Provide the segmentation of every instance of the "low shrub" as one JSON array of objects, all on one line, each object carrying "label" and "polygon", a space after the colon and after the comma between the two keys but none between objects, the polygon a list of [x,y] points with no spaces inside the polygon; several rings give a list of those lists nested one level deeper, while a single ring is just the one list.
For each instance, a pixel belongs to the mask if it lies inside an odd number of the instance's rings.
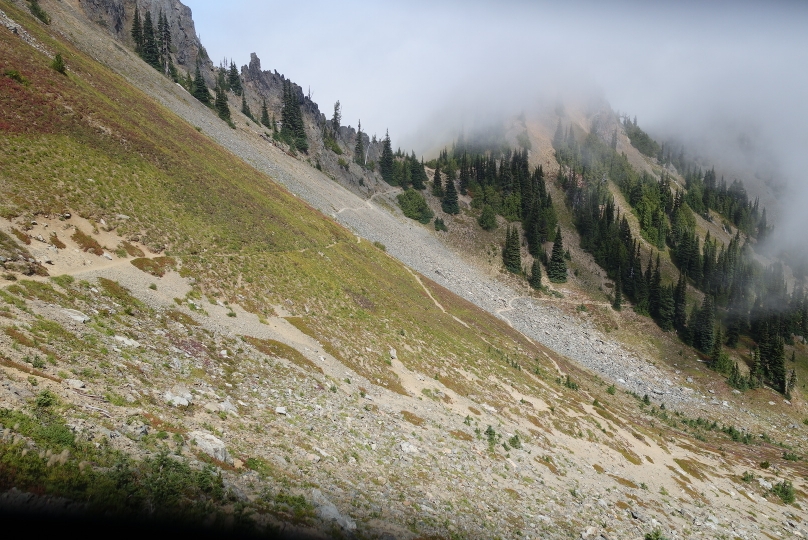
[{"label": "low shrub", "polygon": [[397,196],[398,202],[405,216],[418,221],[423,224],[429,223],[434,215],[427,203],[423,195],[417,190],[409,189]]}]

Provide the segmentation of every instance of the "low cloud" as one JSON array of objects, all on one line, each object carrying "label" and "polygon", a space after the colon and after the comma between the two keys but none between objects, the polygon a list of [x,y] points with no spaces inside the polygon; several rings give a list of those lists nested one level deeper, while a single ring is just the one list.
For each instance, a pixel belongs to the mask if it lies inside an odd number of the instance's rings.
[{"label": "low cloud", "polygon": [[602,2],[540,3],[524,1],[489,2],[421,1],[376,3],[311,1],[304,10],[294,5],[233,0],[224,4],[207,0],[185,0],[192,7],[199,32],[212,58],[234,58],[239,65],[247,62],[250,52],[257,52],[266,69],[276,69],[310,91],[327,116],[337,99],[343,105],[343,121],[355,126],[360,117],[364,130],[381,136],[388,128],[395,145],[425,153],[461,130],[546,105],[572,93],[591,93],[604,97],[613,108],[638,117],[640,125],[655,136],[683,141],[690,155],[700,155],[719,165],[729,176],[743,179],[753,194],[774,207],[774,197],[780,195],[778,238],[808,247],[803,231],[808,229],[808,182],[804,181],[808,139],[808,31],[808,2]]}]

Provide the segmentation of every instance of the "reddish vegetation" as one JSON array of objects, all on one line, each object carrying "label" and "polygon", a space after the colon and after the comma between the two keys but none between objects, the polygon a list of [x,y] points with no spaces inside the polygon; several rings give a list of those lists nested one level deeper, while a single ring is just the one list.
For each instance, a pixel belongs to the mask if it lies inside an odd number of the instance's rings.
[{"label": "reddish vegetation", "polygon": [[121,242],[121,247],[126,251],[129,256],[136,257],[144,257],[144,252],[137,247],[126,241]]},{"label": "reddish vegetation", "polygon": [[13,327],[6,327],[4,330],[5,333],[15,341],[20,344],[27,347],[33,348],[37,347],[36,343],[26,336],[25,334]]},{"label": "reddish vegetation", "polygon": [[99,256],[103,255],[104,249],[95,239],[78,229],[75,232],[71,237],[79,246],[83,251],[95,254],[95,255]]},{"label": "reddish vegetation", "polygon": [[31,245],[31,240],[30,236],[24,233],[13,227],[11,229],[12,232],[19,240],[27,245]]},{"label": "reddish vegetation", "polygon": [[58,248],[59,249],[63,249],[67,246],[56,236],[58,235],[53,234],[50,239],[50,240],[54,247]]},{"label": "reddish vegetation", "polygon": [[135,267],[145,272],[157,277],[163,277],[167,271],[173,269],[176,264],[176,260],[170,257],[157,257],[153,259],[143,258],[134,258],[131,262]]}]

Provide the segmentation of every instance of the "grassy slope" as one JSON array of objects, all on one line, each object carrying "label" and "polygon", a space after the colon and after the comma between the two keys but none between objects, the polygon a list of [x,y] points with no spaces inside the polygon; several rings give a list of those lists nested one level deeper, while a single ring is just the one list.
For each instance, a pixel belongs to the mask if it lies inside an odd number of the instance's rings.
[{"label": "grassy slope", "polygon": [[[523,339],[498,320],[469,306],[482,327],[499,329],[484,341],[475,329],[468,329],[437,309],[411,275],[398,262],[366,243],[357,244],[355,237],[217,145],[107,69],[65,43],[53,39],[40,24],[28,22],[31,32],[51,50],[62,52],[70,71],[66,77],[49,68],[50,60],[3,29],[0,34],[5,52],[0,69],[17,69],[31,82],[27,87],[7,77],[0,78],[0,90],[9,106],[3,108],[0,148],[0,208],[5,217],[72,211],[98,222],[103,219],[123,236],[136,235],[157,249],[164,246],[182,261],[184,272],[198,278],[201,292],[234,300],[254,312],[272,314],[274,305],[282,304],[298,315],[306,305],[306,330],[334,348],[352,368],[372,356],[363,369],[396,388],[396,377],[378,358],[391,346],[408,344],[418,352],[402,360],[409,365],[438,365],[443,358],[485,357],[490,347],[515,351],[515,342],[522,343],[521,361],[535,357],[535,351],[527,352]],[[30,21],[29,15],[11,5],[4,7],[15,20]]]},{"label": "grassy slope", "polygon": [[[405,366],[438,377],[444,385],[459,394],[471,395],[502,410],[503,417],[528,419],[538,429],[548,433],[547,452],[555,454],[560,432],[580,443],[575,452],[585,452],[585,440],[614,449],[636,465],[639,458],[617,434],[638,432],[661,446],[673,445],[672,436],[684,441],[679,445],[695,444],[682,426],[667,427],[651,416],[637,414],[637,404],[630,396],[605,394],[606,385],[523,338],[500,321],[424,278],[424,285],[449,314],[440,310],[408,271],[383,252],[354,237],[221,148],[115,75],[69,46],[54,40],[25,12],[5,3],[3,7],[51,49],[63,52],[71,71],[66,78],[47,68],[49,60],[0,28],[0,70],[19,69],[31,84],[26,87],[6,77],[0,78],[0,93],[4,99],[0,145],[0,203],[5,216],[31,217],[37,213],[70,210],[98,221],[102,218],[127,235],[137,234],[156,247],[164,244],[181,261],[184,272],[199,279],[199,293],[223,296],[259,313],[271,313],[273,305],[282,304],[297,316],[290,321],[305,332],[317,337],[348,366],[401,392],[397,378],[384,361],[388,346],[396,347]],[[526,394],[558,405],[557,410],[524,413],[495,378]],[[715,432],[701,433],[705,449],[725,449],[741,458],[748,449]],[[583,385],[579,393],[555,383],[556,371],[541,353],[546,353]],[[590,432],[587,425],[600,416],[609,433]],[[616,419],[600,409],[593,415],[592,396],[621,417]],[[779,456],[781,449],[766,445],[759,459]],[[461,369],[477,376],[475,381],[459,375]],[[102,359],[105,351],[92,349],[92,355]],[[537,362],[541,368],[539,378],[532,375]],[[128,214],[129,220],[118,219],[115,214]],[[81,346],[65,342],[61,345],[75,349]],[[532,436],[541,441],[539,431],[531,430]]]}]

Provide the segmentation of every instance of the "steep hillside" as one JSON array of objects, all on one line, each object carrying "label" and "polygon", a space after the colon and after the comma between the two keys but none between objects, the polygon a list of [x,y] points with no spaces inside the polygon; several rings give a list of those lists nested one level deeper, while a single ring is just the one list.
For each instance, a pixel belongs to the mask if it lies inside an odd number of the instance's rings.
[{"label": "steep hillside", "polygon": [[[616,316],[574,281],[539,297],[518,280],[472,266],[443,242],[443,236],[399,215],[388,188],[362,200],[288,148],[267,141],[264,129],[239,117],[234,130],[177,85],[110,38],[109,32],[75,4],[42,0],[52,24],[37,23],[22,1],[1,3],[0,111],[0,253],[4,267],[0,293],[0,488],[5,506],[62,513],[179,520],[237,531],[303,533],[316,537],[415,538],[419,537],[640,538],[657,530],[672,538],[805,534],[803,519],[787,495],[805,498],[804,428],[796,425],[805,412],[800,397],[790,405],[766,391],[738,396],[693,361],[674,368],[675,352],[663,357],[643,342],[629,349],[607,335],[616,325],[665,340],[645,322]],[[451,230],[476,218],[472,210],[446,220]],[[68,65],[64,76],[49,66],[58,52]],[[501,230],[486,239],[497,244]]]}]

